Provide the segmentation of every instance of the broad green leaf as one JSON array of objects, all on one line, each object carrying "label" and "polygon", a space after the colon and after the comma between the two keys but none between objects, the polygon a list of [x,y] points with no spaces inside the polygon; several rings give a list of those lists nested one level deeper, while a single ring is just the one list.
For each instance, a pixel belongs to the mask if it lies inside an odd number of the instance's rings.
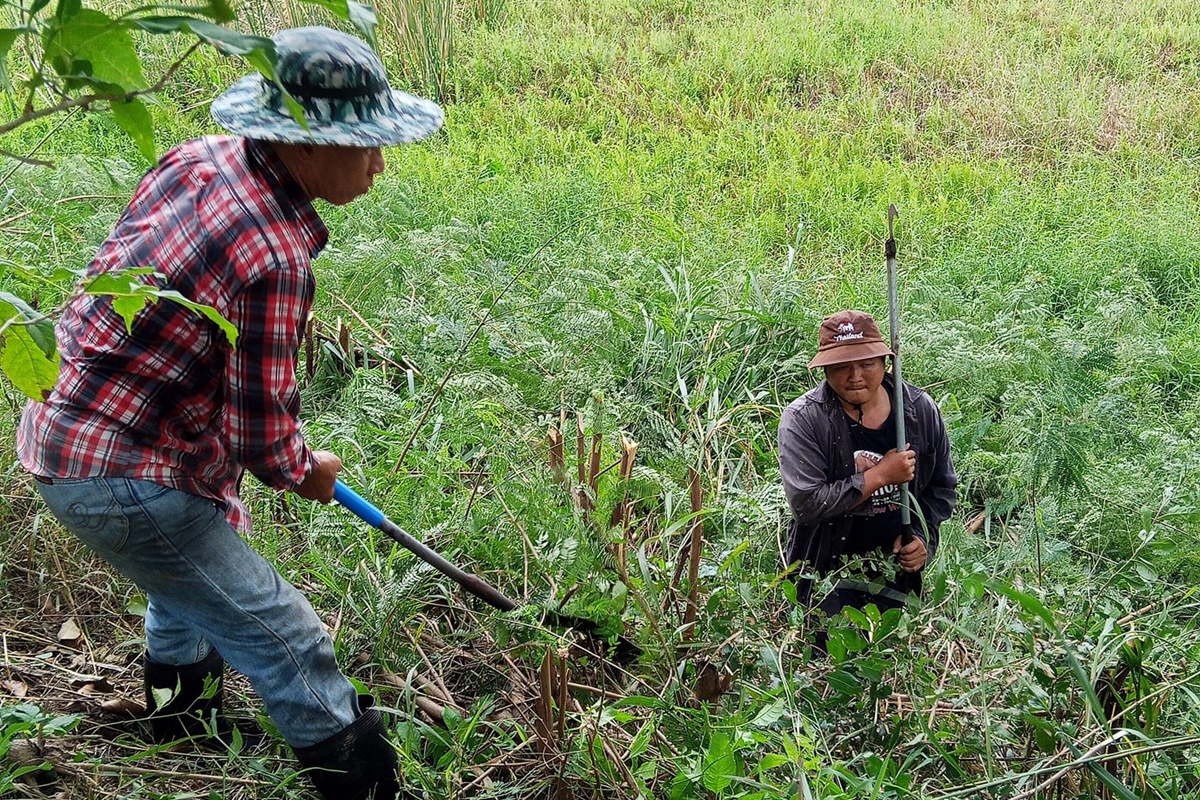
[{"label": "broad green leaf", "polygon": [[736,759],[728,736],[720,732],[715,732],[710,740],[709,747],[703,759],[701,781],[708,790],[718,794],[729,786],[738,771]]},{"label": "broad green leaf", "polygon": [[80,11],[82,5],[81,0],[59,0],[58,4],[55,11],[55,17],[61,20],[69,18],[73,16]]},{"label": "broad green leaf", "polygon": [[0,291],[0,326],[14,318],[18,319],[33,340],[48,358],[56,358],[57,346],[52,320],[34,309],[19,297],[8,292]]},{"label": "broad green leaf", "polygon": [[139,593],[132,596],[127,602],[125,607],[125,611],[130,614],[144,618],[148,609],[148,598],[144,595]]},{"label": "broad green leaf", "polygon": [[620,699],[612,704],[613,707],[640,707],[660,710],[664,710],[672,708],[670,704],[657,697],[639,696],[631,696]]},{"label": "broad green leaf", "polygon": [[761,708],[754,718],[750,721],[749,725],[753,727],[766,727],[775,723],[781,718],[786,709],[785,701],[781,698],[778,698],[770,704]]},{"label": "broad green leaf", "polygon": [[1038,618],[1057,632],[1058,627],[1056,621],[1051,613],[1040,600],[1032,595],[1017,589],[1009,584],[994,580],[991,584],[993,589],[1019,605],[1028,613]]},{"label": "broad green leaf", "polygon": [[126,16],[138,16],[146,12],[156,12],[160,14],[164,11],[176,12],[181,15],[189,17],[197,15],[221,24],[232,22],[237,18],[231,3],[227,0],[209,0],[209,2],[194,6],[169,4],[145,6],[131,12]]},{"label": "broad green leaf", "polygon": [[148,304],[149,299],[146,295],[113,295],[111,299],[114,310],[124,319],[127,333],[132,334],[132,324],[137,314]]},{"label": "broad green leaf", "polygon": [[211,306],[192,301],[176,291],[172,290],[153,290],[150,294],[157,298],[171,300],[203,316],[218,326],[232,347],[236,347],[238,335],[237,328],[215,309]]},{"label": "broad green leaf", "polygon": [[826,643],[826,651],[832,663],[836,664],[845,663],[847,656],[847,649],[844,643],[841,632],[837,629],[833,629],[828,631]]},{"label": "broad green leaf", "polygon": [[115,121],[134,141],[144,158],[152,165],[156,160],[156,154],[153,121],[151,115],[145,105],[140,99],[135,98],[130,100],[113,102],[110,106],[110,110]]},{"label": "broad green leaf", "polygon": [[889,662],[877,657],[861,656],[855,662],[855,666],[859,675],[870,683],[875,684],[880,683],[887,672],[889,668]]},{"label": "broad green leaf", "polygon": [[49,0],[34,0],[29,9],[28,15],[31,18],[40,12],[49,2]]},{"label": "broad green leaf", "polygon": [[151,689],[151,693],[155,701],[155,705],[160,708],[167,706],[176,694],[175,689],[164,687],[155,687]]},{"label": "broad green leaf", "polygon": [[462,715],[455,709],[448,707],[444,709],[443,720],[447,728],[452,731],[458,728],[463,719]]},{"label": "broad green leaf", "polygon": [[873,640],[877,642],[882,640],[898,628],[901,620],[901,610],[897,608],[890,609],[882,614],[879,623],[874,632]]},{"label": "broad green leaf", "polygon": [[848,606],[841,610],[845,617],[859,628],[865,630],[869,628],[870,624],[866,615],[859,609],[852,606]]},{"label": "broad green leaf", "polygon": [[370,6],[349,0],[347,4],[349,20],[373,47],[377,48],[375,32],[378,22],[374,9]]},{"label": "broad green leaf", "polygon": [[651,736],[655,730],[655,726],[653,722],[648,721],[639,728],[637,733],[629,745],[628,751],[630,759],[639,757],[648,750]]},{"label": "broad green leaf", "polygon": [[794,582],[789,580],[784,580],[781,585],[783,593],[789,602],[793,605],[798,604],[798,599],[797,588]]},{"label": "broad green leaf", "polygon": [[[275,46],[271,38],[241,34],[207,21],[185,16],[152,16],[136,19],[132,23],[150,33],[160,34],[190,33],[224,53],[241,57],[251,66],[269,79],[277,82]],[[308,125],[301,105],[284,91],[284,102],[295,120],[307,131]]]},{"label": "broad green leaf", "polygon": [[45,50],[47,59],[56,64],[84,61],[91,63],[90,76],[96,80],[117,85],[129,92],[148,88],[132,38],[123,24],[94,9],[82,9],[71,17],[51,23],[46,34]]},{"label": "broad green leaf", "polygon": [[377,46],[375,32],[378,22],[374,9],[370,6],[349,0],[305,0],[306,3],[326,9],[337,18],[350,21],[363,37],[373,48]]},{"label": "broad green leaf", "polygon": [[239,33],[209,21],[186,16],[153,16],[132,20],[131,23],[152,34],[191,33],[226,54],[239,56],[248,59],[256,52],[266,53],[272,66],[275,62],[275,51],[274,44],[270,38]]},{"label": "broad green leaf", "polygon": [[0,29],[0,85],[7,91],[12,91],[12,86],[8,76],[6,65],[8,60],[8,55],[12,46],[20,32],[18,29]]},{"label": "broad green leaf", "polygon": [[82,286],[83,292],[94,295],[119,295],[140,293],[151,287],[139,280],[139,276],[154,274],[153,268],[130,268],[104,273],[85,279]]},{"label": "broad green leaf", "polygon": [[33,339],[24,326],[12,325],[6,329],[0,342],[0,369],[16,388],[28,397],[40,401],[45,399],[57,381],[59,366],[57,351],[50,358]]},{"label": "broad green leaf", "polygon": [[862,693],[863,689],[862,685],[856,677],[842,668],[838,668],[828,674],[827,679],[828,684],[834,689],[840,693],[852,696],[856,696]]},{"label": "broad green leaf", "polygon": [[793,764],[792,760],[785,756],[780,754],[767,754],[760,760],[758,770],[761,773],[781,766]]}]

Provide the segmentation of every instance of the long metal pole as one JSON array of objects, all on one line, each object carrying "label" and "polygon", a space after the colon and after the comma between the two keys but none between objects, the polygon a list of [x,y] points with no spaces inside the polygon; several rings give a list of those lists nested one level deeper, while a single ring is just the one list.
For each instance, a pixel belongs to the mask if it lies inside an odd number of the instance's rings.
[{"label": "long metal pole", "polygon": [[[904,390],[901,361],[900,340],[900,329],[896,258],[897,247],[894,235],[894,220],[899,215],[894,204],[889,204],[887,213],[888,237],[885,243],[888,283],[890,328],[890,344],[893,355],[893,409],[897,438],[896,450],[903,453],[907,448],[904,409]],[[900,485],[900,515],[902,543],[906,545],[912,541],[913,535],[909,502],[909,492],[908,483]]]}]

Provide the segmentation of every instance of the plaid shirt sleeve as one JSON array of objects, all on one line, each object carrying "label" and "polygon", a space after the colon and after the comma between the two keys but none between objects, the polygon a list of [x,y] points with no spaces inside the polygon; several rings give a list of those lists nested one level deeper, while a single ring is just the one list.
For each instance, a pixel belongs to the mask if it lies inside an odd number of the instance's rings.
[{"label": "plaid shirt sleeve", "polygon": [[232,458],[263,482],[277,489],[293,489],[304,480],[311,468],[311,453],[305,444],[299,425],[300,397],[295,371],[305,317],[312,289],[307,270],[297,270],[282,262],[242,289],[230,305],[229,318],[239,331],[237,346],[227,361],[227,429]]}]

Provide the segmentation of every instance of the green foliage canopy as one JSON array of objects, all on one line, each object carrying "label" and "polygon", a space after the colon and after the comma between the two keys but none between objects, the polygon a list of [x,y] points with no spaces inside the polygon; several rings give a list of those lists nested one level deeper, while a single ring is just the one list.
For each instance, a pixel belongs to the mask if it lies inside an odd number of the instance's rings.
[{"label": "green foliage canopy", "polygon": [[[51,10],[49,0],[34,0],[30,3],[3,1],[15,26],[0,29],[0,84],[10,95],[23,97],[15,117],[0,123],[0,135],[40,119],[80,109],[108,115],[135,144],[148,163],[156,160],[154,121],[145,101],[170,84],[173,74],[199,46],[210,46],[222,54],[237,56],[277,84],[275,48],[271,38],[240,33],[226,26],[236,19],[228,0],[212,0],[193,6],[146,5],[115,16],[100,8],[83,6],[82,0],[59,0]],[[25,395],[40,400],[53,388],[59,368],[52,320],[12,293],[0,293],[0,371]],[[147,303],[165,299],[180,303],[217,324],[231,344],[236,344],[236,329],[211,307],[195,303],[176,292],[159,289],[152,284],[153,269],[138,267],[85,281],[79,291],[113,297],[114,306],[130,328],[136,315]],[[151,84],[135,41],[135,33],[192,37],[197,40]],[[340,19],[349,21],[370,41],[374,41],[375,14],[369,7],[349,0],[309,0]],[[285,92],[287,104],[298,121],[304,124],[301,107]],[[46,166],[51,164],[0,150],[0,156]],[[25,68],[20,76],[12,75],[8,66],[19,62]]]}]

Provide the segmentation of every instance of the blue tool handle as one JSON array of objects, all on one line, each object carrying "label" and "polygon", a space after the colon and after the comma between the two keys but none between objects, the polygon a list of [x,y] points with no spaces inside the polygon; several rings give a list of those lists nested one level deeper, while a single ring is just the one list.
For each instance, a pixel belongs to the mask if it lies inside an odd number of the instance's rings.
[{"label": "blue tool handle", "polygon": [[344,483],[340,479],[335,482],[334,499],[340,504],[372,527],[381,528],[386,518],[383,512]]}]

